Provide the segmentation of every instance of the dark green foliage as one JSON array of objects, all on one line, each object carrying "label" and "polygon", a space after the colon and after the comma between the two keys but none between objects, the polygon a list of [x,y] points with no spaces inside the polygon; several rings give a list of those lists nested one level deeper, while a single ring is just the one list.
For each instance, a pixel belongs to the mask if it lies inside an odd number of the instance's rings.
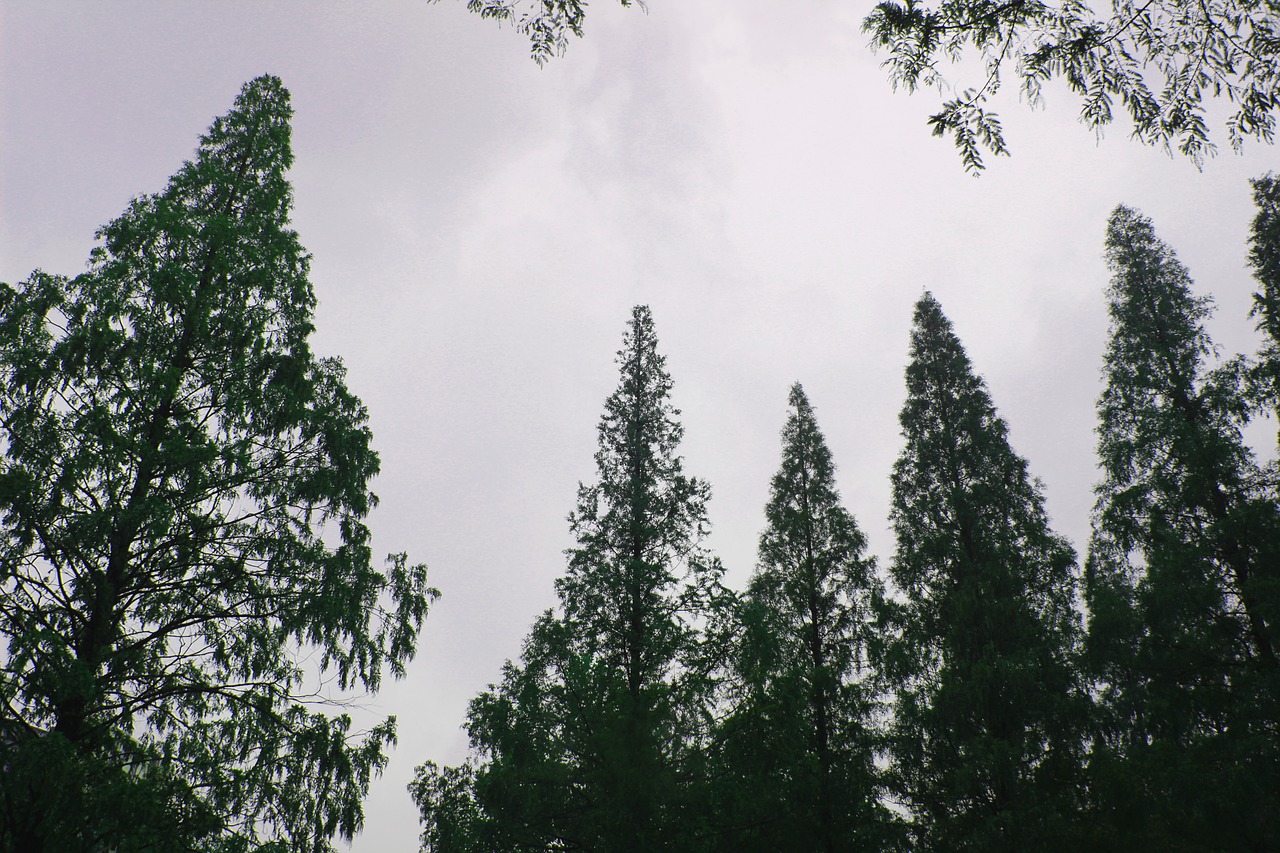
[{"label": "dark green foliage", "polygon": [[879,804],[872,729],[875,704],[867,664],[867,650],[873,617],[873,600],[883,597],[872,560],[864,556],[866,541],[851,515],[841,506],[835,485],[833,461],[803,390],[796,384],[790,391],[790,413],[783,431],[783,455],[766,510],[767,528],[761,536],[758,567],[742,604],[743,630],[735,659],[734,706],[720,733],[725,825],[719,836],[723,849],[775,851],[785,849],[824,851],[880,849],[888,814]]},{"label": "dark green foliage", "polygon": [[[517,32],[529,36],[532,58],[540,65],[552,58],[564,54],[569,34],[582,37],[587,0],[466,0],[468,10],[484,18],[514,24]],[[618,0],[622,6],[643,5],[643,0]]]},{"label": "dark green foliage", "polygon": [[937,302],[928,293],[917,303],[907,371],[907,398],[900,419],[906,445],[894,469],[892,518],[899,546],[891,574],[902,599],[886,604],[884,678],[897,697],[891,736],[891,781],[913,817],[916,850],[1073,850],[1067,824],[1073,806],[1073,775],[1077,762],[1081,700],[1075,672],[1079,627],[1074,607],[1073,550],[1049,530],[1040,487],[1028,476],[1026,463],[1009,448],[1006,429]]},{"label": "dark green foliage", "polygon": [[223,821],[207,803],[200,799],[186,780],[176,778],[169,768],[159,763],[137,764],[129,755],[85,754],[58,732],[23,738],[3,750],[3,810],[0,814],[0,850],[98,851],[187,851],[218,833]]},{"label": "dark green foliage", "polygon": [[1271,174],[1251,181],[1258,212],[1252,224],[1249,259],[1260,288],[1254,295],[1253,315],[1258,317],[1258,328],[1265,336],[1258,367],[1264,389],[1264,396],[1268,398],[1273,411],[1280,411],[1280,179]]},{"label": "dark green foliage", "polygon": [[0,678],[0,847],[37,850],[244,849],[275,839],[291,850],[327,850],[335,836],[350,837],[362,824],[361,800],[395,736],[391,718],[360,736],[348,720],[318,711],[305,666],[320,667],[339,688],[377,690],[384,667],[402,676],[431,597],[422,567],[393,556],[385,573],[373,568],[364,517],[376,500],[366,485],[378,468],[363,404],[346,389],[340,361],[313,357],[308,345],[314,301],[306,256],[289,224],[289,96],[275,77],[247,83],[230,114],[216,121],[163,193],[138,198],[100,233],[87,271],[71,280],[38,272],[16,288],[0,287]]},{"label": "dark green foliage", "polygon": [[[882,591],[857,524],[838,502],[833,462],[801,388],[792,388],[781,468],[773,480],[757,571],[739,602],[720,588],[719,567],[697,547],[706,526],[706,487],[684,476],[676,448],[681,435],[647,311],[637,308],[620,359],[623,379],[600,424],[599,483],[580,490],[568,573],[557,585],[562,607],[535,622],[518,663],[507,663],[502,683],[473,700],[468,723],[477,763],[444,770],[425,764],[411,789],[424,812],[426,850],[920,850],[924,851],[1271,850],[1280,848],[1280,568],[1280,515],[1275,464],[1257,465],[1240,432],[1262,401],[1276,406],[1280,192],[1271,176],[1253,182],[1259,210],[1251,240],[1259,327],[1268,336],[1257,370],[1240,358],[1209,370],[1208,300],[1193,296],[1188,274],[1142,216],[1121,207],[1112,215],[1107,240],[1111,326],[1098,433],[1103,472],[1081,602],[1072,548],[1050,530],[1041,493],[937,302],[927,293],[916,306],[901,424],[906,446],[893,471],[894,589]],[[1089,635],[1081,634],[1081,604],[1087,605]]]},{"label": "dark green foliage", "polygon": [[[1274,135],[1280,73],[1280,21],[1274,7],[1245,0],[1213,0],[1192,5],[1173,0],[1112,0],[1111,9],[1099,15],[1082,2],[1044,3],[1033,0],[941,0],[935,4],[912,0],[884,0],[863,22],[874,47],[887,50],[892,83],[912,91],[921,86],[961,92],[928,120],[935,135],[952,134],[967,171],[982,170],[982,148],[995,154],[1008,154],[998,120],[985,107],[1012,68],[1023,97],[1032,106],[1040,105],[1043,85],[1058,78],[1082,99],[1080,121],[1099,132],[1114,120],[1117,105],[1133,120],[1133,135],[1146,143],[1181,152],[1198,164],[1216,151],[1205,117],[1205,100],[1225,97],[1236,109],[1225,121],[1228,142],[1237,152],[1247,137],[1270,143]],[[939,66],[975,53],[981,60],[982,86],[974,88],[953,87],[945,81]]]},{"label": "dark green foliage", "polygon": [[[707,530],[707,485],[685,475],[677,449],[683,432],[668,398],[671,386],[647,307],[636,307],[618,358],[622,382],[606,402],[599,428],[596,484],[580,486],[577,509],[568,519],[579,546],[569,551],[569,569],[557,583],[561,612],[547,612],[534,625],[519,663],[506,664],[503,681],[472,701],[467,726],[479,760],[474,786],[492,849],[696,850],[708,807],[702,769],[719,643],[705,641],[718,613],[729,612],[719,564],[698,545]],[[424,812],[441,807],[442,797],[432,794],[417,797]]]},{"label": "dark green foliage", "polygon": [[427,762],[417,768],[415,779],[408,788],[415,801],[420,804],[424,827],[421,837],[421,849],[429,853],[481,853],[495,848],[490,839],[484,815],[475,799],[475,768],[470,764],[442,769],[433,762]]},{"label": "dark green foliage", "polygon": [[1115,815],[1117,842],[1167,850],[1274,849],[1280,842],[1280,742],[1277,738],[1277,605],[1280,601],[1280,517],[1273,485],[1263,479],[1239,431],[1247,411],[1237,362],[1209,373],[1204,364],[1215,350],[1204,328],[1210,301],[1192,294],[1188,273],[1142,215],[1121,206],[1111,216],[1107,239],[1111,333],[1105,364],[1107,385],[1099,404],[1099,451],[1105,478],[1096,490],[1095,533],[1086,572],[1092,670],[1100,680],[1104,711],[1096,764],[1099,790],[1131,788],[1128,801]]}]

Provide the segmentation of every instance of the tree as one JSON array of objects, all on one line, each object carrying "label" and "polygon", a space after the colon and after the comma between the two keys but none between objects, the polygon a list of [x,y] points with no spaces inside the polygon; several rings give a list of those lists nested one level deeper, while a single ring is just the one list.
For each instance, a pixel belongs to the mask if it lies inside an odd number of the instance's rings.
[{"label": "tree", "polygon": [[911,812],[917,850],[1073,850],[1068,819],[1074,808],[1074,769],[1078,762],[1082,699],[1075,668],[1080,629],[1075,609],[1074,551],[1049,529],[1040,486],[1029,477],[1026,462],[1010,449],[1006,428],[935,299],[926,293],[916,306],[907,371],[907,398],[900,418],[905,445],[892,473],[892,518],[898,549],[890,571],[898,593],[886,605],[882,671],[896,699],[890,739],[892,784]]},{"label": "tree", "polygon": [[1273,409],[1280,409],[1280,180],[1272,173],[1251,181],[1255,202],[1258,210],[1251,228],[1249,260],[1261,289],[1254,294],[1253,315],[1258,317],[1258,329],[1265,337],[1259,360],[1259,370],[1265,395],[1269,398]]},{"label": "tree", "polygon": [[1193,295],[1189,274],[1143,216],[1122,206],[1110,216],[1106,255],[1113,275],[1108,294],[1112,330],[1105,361],[1106,387],[1099,403],[1099,452],[1105,477],[1097,489],[1094,536],[1086,569],[1086,593],[1091,613],[1090,656],[1106,712],[1097,758],[1099,782],[1123,844],[1188,849],[1270,849],[1280,842],[1280,738],[1277,731],[1278,572],[1280,564],[1280,513],[1273,487],[1266,485],[1239,430],[1248,410],[1238,361],[1209,372],[1204,363],[1216,351],[1204,327],[1211,310],[1209,299]]},{"label": "tree", "polygon": [[[478,763],[473,786],[495,849],[586,849],[604,851],[694,849],[706,806],[701,784],[702,747],[707,738],[717,644],[706,642],[707,633],[727,606],[721,566],[699,546],[708,529],[706,483],[685,475],[678,447],[683,431],[669,398],[672,382],[659,353],[650,310],[635,307],[618,359],[622,381],[608,398],[598,430],[597,483],[579,487],[577,509],[568,518],[578,546],[568,551],[568,571],[556,584],[561,610],[540,616],[528,637],[519,664],[508,662],[501,682],[472,701],[467,726]],[[436,784],[417,789],[427,824],[443,802]]]},{"label": "tree", "polygon": [[797,383],[790,391],[790,413],[782,433],[783,454],[766,509],[767,526],[760,539],[758,568],[751,580],[743,604],[745,626],[734,670],[739,700],[722,728],[725,773],[733,782],[726,849],[800,849],[820,851],[882,849],[887,815],[879,803],[873,719],[876,708],[867,658],[875,601],[883,596],[873,560],[864,556],[867,540],[838,499],[832,459],[803,388]]},{"label": "tree", "polygon": [[136,198],[121,216],[100,230],[87,272],[71,279],[39,272],[17,287],[0,287],[0,662],[0,847],[17,850],[164,850],[330,849],[333,836],[351,837],[362,825],[361,800],[395,738],[393,717],[357,734],[348,715],[324,713],[331,690],[377,690],[384,669],[402,676],[431,598],[424,567],[393,555],[385,573],[373,568],[365,517],[376,501],[367,484],[379,469],[362,403],[346,389],[341,361],[314,357],[308,345],[315,298],[307,278],[309,259],[289,226],[290,98],[278,79],[264,76],[246,84],[228,115],[218,118],[162,193]]},{"label": "tree", "polygon": [[[1021,95],[1032,108],[1042,104],[1045,84],[1057,79],[1083,99],[1079,119],[1099,133],[1115,119],[1117,101],[1133,123],[1133,137],[1171,152],[1175,147],[1198,165],[1216,152],[1205,116],[1207,100],[1222,98],[1236,106],[1225,122],[1228,143],[1238,152],[1247,138],[1272,142],[1280,96],[1280,19],[1272,6],[1250,0],[1209,0],[1193,5],[1172,0],[1112,0],[1110,13],[1097,14],[1080,0],[1054,4],[1031,0],[939,0],[935,5],[917,0],[884,0],[863,20],[873,48],[887,50],[891,84],[912,92],[921,87],[960,91],[928,120],[935,136],[952,135],[966,170],[979,173],[984,167],[982,152],[1008,154],[999,118],[985,107],[1007,76],[1016,76]],[[468,8],[486,18],[516,22],[516,29],[530,37],[533,57],[540,64],[565,51],[568,35],[583,36],[584,3],[579,0],[539,0],[526,6],[522,0],[468,0]],[[981,85],[961,89],[948,83],[939,66],[972,55],[981,65]]]}]

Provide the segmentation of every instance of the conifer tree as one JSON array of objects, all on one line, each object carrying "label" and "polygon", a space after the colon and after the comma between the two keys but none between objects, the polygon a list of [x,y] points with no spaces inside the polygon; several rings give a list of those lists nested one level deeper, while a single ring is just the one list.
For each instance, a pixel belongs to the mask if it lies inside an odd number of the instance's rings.
[{"label": "conifer tree", "polygon": [[475,792],[475,767],[469,762],[459,766],[442,768],[429,760],[416,769],[415,779],[408,787],[415,801],[430,806],[422,809],[421,850],[431,853],[487,853],[498,848],[492,839],[491,825],[477,803]]},{"label": "conifer tree", "polygon": [[63,851],[221,849],[329,850],[334,836],[351,837],[362,825],[361,800],[395,736],[392,718],[359,735],[345,714],[328,714],[307,680],[317,669],[339,689],[377,690],[384,668],[402,675],[430,599],[423,568],[394,557],[386,574],[373,567],[365,516],[376,501],[367,484],[379,469],[363,404],[347,390],[340,361],[314,357],[308,345],[315,299],[308,277],[308,257],[290,227],[290,97],[278,79],[264,76],[247,84],[229,113],[212,124],[196,154],[159,194],[140,197],[101,231],[87,271],[73,279],[37,272],[16,288],[0,288],[0,849]]},{"label": "conifer tree", "polygon": [[1210,373],[1204,363],[1215,351],[1204,325],[1211,311],[1209,300],[1192,294],[1190,276],[1144,216],[1122,206],[1111,215],[1105,248],[1113,276],[1108,294],[1112,330],[1104,364],[1107,384],[1099,403],[1099,451],[1105,478],[1097,488],[1094,537],[1086,570],[1091,668],[1100,680],[1106,713],[1095,764],[1097,798],[1109,811],[1120,843],[1183,849],[1273,849],[1280,841],[1280,752],[1276,749],[1277,576],[1280,571],[1280,519],[1273,490],[1266,486],[1239,429],[1247,408],[1235,362]]},{"label": "conifer tree", "polygon": [[1266,394],[1270,399],[1273,411],[1280,411],[1280,180],[1271,173],[1251,182],[1258,211],[1253,221],[1251,230],[1249,260],[1260,288],[1254,295],[1253,313],[1258,319],[1258,329],[1266,336],[1259,359],[1259,368]]},{"label": "conifer tree", "polygon": [[[635,307],[618,359],[622,381],[607,401],[598,429],[597,482],[580,486],[577,507],[568,520],[579,545],[568,552],[568,571],[556,584],[561,610],[544,614],[533,626],[519,663],[507,663],[502,682],[472,701],[467,727],[480,762],[475,777],[476,798],[495,849],[697,850],[706,821],[706,795],[700,786],[716,645],[705,642],[707,628],[727,606],[721,567],[699,545],[708,530],[706,484],[685,474],[678,447],[683,431],[669,397],[672,383],[660,354],[649,308]],[[427,785],[418,800],[426,813],[440,804]]]},{"label": "conifer tree", "polygon": [[744,627],[735,665],[736,706],[720,733],[730,800],[722,837],[724,850],[762,850],[799,849],[820,851],[880,849],[888,816],[879,804],[873,741],[874,696],[866,662],[874,602],[883,596],[872,559],[865,557],[866,538],[839,501],[832,458],[803,389],[798,383],[791,388],[780,469],[773,479],[759,551],[759,563],[742,605]]},{"label": "conifer tree", "polygon": [[907,397],[900,420],[906,445],[894,468],[892,518],[898,545],[891,572],[900,599],[887,605],[885,624],[889,637],[883,664],[887,685],[897,694],[891,733],[891,778],[914,820],[915,850],[1071,850],[1065,817],[1073,806],[1071,777],[1078,758],[1080,698],[1074,673],[1079,630],[1074,609],[1073,550],[1049,529],[1040,488],[1028,475],[1026,462],[1009,447],[1006,428],[935,298],[926,293],[916,306],[907,371]]}]

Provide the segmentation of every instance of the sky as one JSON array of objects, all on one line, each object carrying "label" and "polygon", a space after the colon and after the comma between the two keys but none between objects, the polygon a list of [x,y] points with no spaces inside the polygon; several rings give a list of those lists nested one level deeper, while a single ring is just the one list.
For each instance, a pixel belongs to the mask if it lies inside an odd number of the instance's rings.
[{"label": "sky", "polygon": [[[939,299],[1009,426],[1012,444],[1043,482],[1053,526],[1085,550],[1096,474],[1093,426],[1107,326],[1102,246],[1107,216],[1120,202],[1144,212],[1219,308],[1210,330],[1225,354],[1256,349],[1245,241],[1253,211],[1248,180],[1280,165],[1276,149],[1255,143],[1196,167],[1133,141],[1120,123],[1101,140],[1075,120],[1078,100],[1050,86],[1045,110],[1030,111],[1012,95],[997,104],[1014,156],[994,159],[980,179],[965,174],[951,144],[928,133],[937,93],[895,94],[859,26],[871,0],[650,0],[647,11],[601,1],[588,7],[587,37],[540,69],[519,34],[468,14],[462,1],[196,0],[0,0],[0,281],[21,282],[35,269],[74,275],[84,268],[96,231],[138,194],[160,191],[247,80],[267,72],[281,77],[294,99],[294,226],[313,257],[318,354],[343,358],[350,389],[366,402],[383,470],[373,485],[382,502],[369,518],[376,552],[407,551],[444,595],[432,610],[407,677],[362,700],[364,718],[396,714],[401,742],[366,803],[366,827],[352,851],[415,850],[419,822],[405,787],[420,762],[457,763],[466,756],[465,707],[518,651],[533,617],[553,604],[578,483],[593,479],[597,419],[618,378],[614,357],[633,304],[650,305],[683,417],[685,470],[711,483],[712,548],[739,589],[751,574],[791,383],[803,383],[837,463],[839,488],[884,566],[893,556],[888,475],[902,445],[898,424],[912,307],[926,288]],[[1250,431],[1262,454],[1274,447],[1274,423]]]}]

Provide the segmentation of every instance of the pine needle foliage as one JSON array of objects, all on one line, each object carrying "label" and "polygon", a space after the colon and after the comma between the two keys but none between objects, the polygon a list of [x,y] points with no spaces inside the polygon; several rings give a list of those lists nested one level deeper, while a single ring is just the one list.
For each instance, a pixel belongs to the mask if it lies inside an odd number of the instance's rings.
[{"label": "pine needle foliage", "polygon": [[1119,842],[1192,850],[1269,848],[1279,841],[1280,766],[1277,762],[1277,571],[1280,566],[1280,511],[1240,432],[1248,407],[1240,361],[1210,371],[1207,362],[1217,354],[1204,325],[1211,311],[1209,299],[1193,295],[1189,273],[1143,215],[1121,206],[1110,217],[1106,246],[1113,277],[1108,293],[1112,329],[1104,367],[1107,384],[1099,403],[1099,453],[1105,477],[1097,488],[1094,535],[1086,571],[1092,669],[1102,684],[1104,738],[1097,759],[1102,797],[1113,805]]},{"label": "pine needle foliage", "polygon": [[719,733],[729,802],[723,849],[770,851],[789,848],[822,851],[881,849],[889,819],[880,803],[875,758],[876,697],[867,657],[876,603],[884,594],[872,559],[865,555],[866,539],[850,513],[840,503],[833,460],[803,389],[797,383],[790,391],[781,465],[772,481],[756,571],[743,598],[740,639],[734,666],[735,706]]},{"label": "pine needle foliage", "polygon": [[1009,447],[1007,429],[936,300],[927,292],[916,305],[907,372],[907,396],[900,419],[905,446],[892,472],[892,519],[898,546],[890,572],[899,597],[886,603],[882,675],[896,698],[890,740],[892,785],[911,815],[915,850],[1071,850],[1070,816],[1074,807],[1073,773],[1078,761],[1082,700],[1076,673],[1080,626],[1075,607],[1074,551],[1049,529],[1041,487],[1028,475],[1026,462]]},{"label": "pine needle foliage", "polygon": [[158,194],[139,197],[101,232],[86,272],[72,279],[38,272],[16,288],[0,287],[0,738],[5,754],[0,780],[0,841],[25,850],[246,850],[270,841],[282,850],[324,851],[362,827],[362,799],[394,739],[394,718],[358,735],[346,714],[330,715],[309,683],[318,675],[340,689],[377,690],[384,670],[403,676],[431,597],[424,568],[395,555],[385,573],[372,567],[366,516],[376,499],[367,486],[378,469],[364,406],[347,390],[340,361],[314,357],[308,345],[315,299],[308,278],[308,258],[289,226],[290,98],[278,79],[264,76],[245,85],[232,110],[202,136],[197,153]]},{"label": "pine needle foliage", "polygon": [[[635,307],[617,360],[621,375],[617,390],[608,397],[598,430],[597,481],[579,488],[577,507],[568,520],[579,545],[568,551],[568,571],[556,584],[561,609],[545,613],[533,626],[519,663],[507,662],[502,681],[472,701],[467,724],[476,758],[475,797],[484,813],[480,826],[493,850],[696,850],[705,845],[708,807],[704,767],[721,645],[711,633],[733,601],[721,584],[722,569],[700,544],[707,532],[708,485],[685,474],[678,447],[684,431],[669,397],[672,385],[647,306]],[[429,784],[418,798],[425,814],[442,806]]]},{"label": "pine needle foliage", "polygon": [[1262,394],[1268,401],[1271,411],[1280,411],[1280,179],[1270,173],[1251,182],[1254,198],[1258,211],[1252,223],[1250,238],[1249,262],[1260,288],[1254,295],[1253,316],[1258,317],[1257,328],[1265,336],[1257,368],[1264,387]]}]

